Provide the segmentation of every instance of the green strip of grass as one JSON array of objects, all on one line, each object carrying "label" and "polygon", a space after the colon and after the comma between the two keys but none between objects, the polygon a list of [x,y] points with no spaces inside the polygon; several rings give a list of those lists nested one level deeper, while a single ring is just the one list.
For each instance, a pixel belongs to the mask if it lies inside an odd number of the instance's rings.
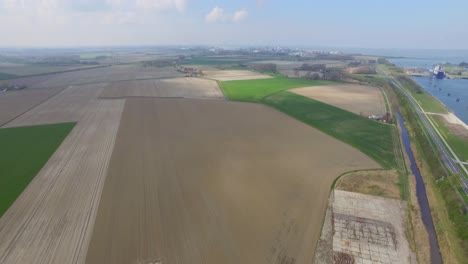
[{"label": "green strip of grass", "polygon": [[287,91],[284,91],[265,98],[262,102],[287,114],[324,132],[346,143],[355,147],[375,160],[385,168],[395,168],[396,166],[393,150],[392,132],[393,126],[379,123],[330,105]]},{"label": "green strip of grass", "polygon": [[444,105],[437,99],[427,92],[425,92],[420,94],[416,93],[412,93],[413,96],[418,102],[424,110],[424,111],[428,112],[439,113],[446,113],[448,112]]},{"label": "green strip of grass", "polygon": [[276,77],[277,78],[252,80],[230,81],[220,82],[220,86],[224,94],[231,100],[253,102],[260,102],[264,98],[269,95],[289,89],[301,87],[323,85],[327,85],[332,84],[332,82],[326,81],[316,81],[296,78]]},{"label": "green strip of grass", "polygon": [[411,94],[418,102],[424,110],[424,111],[438,113],[447,113],[447,109],[438,99],[433,96],[422,87],[413,80],[410,76],[406,75],[402,69],[397,67],[385,66],[381,65],[379,67],[383,68],[386,72],[390,73],[407,91],[411,93]]},{"label": "green strip of grass", "polygon": [[0,80],[10,79],[13,78],[17,77],[17,75],[5,73],[1,73],[0,71]]},{"label": "green strip of grass", "polygon": [[446,140],[447,142],[456,154],[462,161],[467,161],[468,159],[468,140],[464,138],[457,136],[451,132],[449,128],[445,125],[443,121],[441,121],[439,117],[435,116],[431,116],[431,118],[434,122],[436,126],[442,134]]},{"label": "green strip of grass", "polygon": [[2,216],[40,170],[59,146],[75,125],[75,123],[58,124],[11,128],[6,128],[0,129],[0,216]]}]

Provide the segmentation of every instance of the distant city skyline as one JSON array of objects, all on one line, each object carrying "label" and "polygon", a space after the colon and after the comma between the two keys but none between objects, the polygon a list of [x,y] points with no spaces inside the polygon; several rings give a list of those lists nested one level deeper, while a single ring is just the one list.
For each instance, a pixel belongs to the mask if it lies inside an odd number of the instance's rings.
[{"label": "distant city skyline", "polygon": [[341,0],[333,1],[292,1],[256,0],[220,1],[206,0],[202,1],[188,0],[0,0],[0,29],[3,34],[0,47],[96,46],[173,45],[216,45],[220,46],[239,45],[276,45],[347,48],[444,49],[468,49],[468,17],[464,14],[468,7],[468,2],[459,0],[437,1],[405,1],[401,0],[387,1],[374,1],[370,0],[352,1]]}]

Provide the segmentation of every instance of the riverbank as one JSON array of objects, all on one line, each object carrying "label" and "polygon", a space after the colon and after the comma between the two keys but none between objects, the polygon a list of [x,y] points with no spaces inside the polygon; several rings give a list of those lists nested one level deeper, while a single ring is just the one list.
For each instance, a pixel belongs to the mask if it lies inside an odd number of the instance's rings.
[{"label": "riverbank", "polygon": [[[453,113],[466,124],[468,124],[468,80],[458,79],[446,79],[440,80],[428,77],[412,77],[411,79],[418,85],[423,88],[427,93],[431,95],[442,104],[451,112]],[[424,109],[430,112],[432,111]]]},{"label": "riverbank", "polygon": [[[437,151],[434,151],[432,143],[425,135],[425,130],[421,125],[416,114],[417,109],[406,103],[407,99],[402,93],[400,93],[398,101],[408,128],[412,143],[412,148],[415,155],[415,161],[420,170],[426,189],[432,216],[438,240],[444,263],[465,263],[468,258],[468,227],[467,229],[468,218],[461,195],[464,195],[463,190],[459,190],[460,186],[458,182],[459,176],[450,174],[441,162],[441,158]],[[417,95],[426,98],[425,106],[438,104],[443,105],[442,103],[425,91],[413,84],[409,85],[406,83],[404,89],[412,95]],[[392,75],[397,75],[402,74],[400,68],[386,66]],[[450,115],[449,110],[442,114]]]},{"label": "riverbank", "polygon": [[[392,65],[379,65],[380,69],[391,74],[395,79],[399,81],[403,88],[411,94],[421,107],[425,113],[430,113],[429,116],[433,123],[435,123],[443,136],[445,141],[449,144],[457,156],[464,161],[468,160],[468,126],[466,120],[468,120],[468,108],[464,109],[463,103],[468,103],[468,99],[461,102],[456,102],[453,94],[444,98],[441,94],[448,88],[441,86],[441,82],[424,77],[411,78],[399,67]],[[457,109],[458,113],[462,113],[462,118],[452,110]],[[461,92],[451,92],[458,96]],[[466,89],[466,98],[468,98],[468,89]],[[462,86],[457,90],[463,90]],[[445,99],[442,102],[439,98]]]}]

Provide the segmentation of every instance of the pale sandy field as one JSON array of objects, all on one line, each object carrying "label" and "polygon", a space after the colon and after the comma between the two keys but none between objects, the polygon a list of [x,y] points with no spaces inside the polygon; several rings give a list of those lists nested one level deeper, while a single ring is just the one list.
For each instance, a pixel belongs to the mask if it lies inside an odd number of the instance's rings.
[{"label": "pale sandy field", "polygon": [[86,263],[209,263],[311,263],[320,232],[331,184],[336,177],[345,171],[380,167],[374,161],[355,149],[317,130],[263,105],[212,100],[199,100],[164,98],[127,98],[88,251]]},{"label": "pale sandy field", "polygon": [[224,96],[218,85],[215,81],[197,78],[189,78],[184,77],[180,78],[160,79],[144,80],[126,81],[109,83],[100,95],[103,98],[138,97],[176,97],[202,99],[224,99]]},{"label": "pale sandy field", "polygon": [[216,70],[214,71],[204,71],[203,73],[205,78],[221,81],[245,80],[256,79],[262,79],[273,78],[270,76],[265,74],[261,74],[259,73],[246,70]]},{"label": "pale sandy field", "polygon": [[385,101],[381,92],[378,88],[368,86],[349,84],[338,84],[340,85],[316,86],[292,89],[291,91],[304,96],[341,108],[359,115],[368,116],[374,114],[380,115],[385,113],[386,111]]},{"label": "pale sandy field", "polygon": [[[42,169],[15,202],[0,219],[0,263],[5,264],[32,263],[62,264],[67,263],[84,263],[91,233],[99,202],[100,196],[114,144],[124,103],[124,100],[102,100],[93,102],[86,107],[80,121]],[[49,121],[48,116],[44,116],[43,124]],[[34,122],[41,123],[40,119]]]}]

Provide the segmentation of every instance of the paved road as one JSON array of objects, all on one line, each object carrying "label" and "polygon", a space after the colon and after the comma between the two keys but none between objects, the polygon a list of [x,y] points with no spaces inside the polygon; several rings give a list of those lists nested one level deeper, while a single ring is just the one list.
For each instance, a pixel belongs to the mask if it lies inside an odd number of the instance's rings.
[{"label": "paved road", "polygon": [[468,165],[468,162],[464,162],[453,160],[456,162],[461,164]]},{"label": "paved road", "polygon": [[439,150],[441,154],[441,159],[445,166],[449,169],[451,173],[459,175],[459,182],[465,193],[468,197],[468,179],[462,175],[468,175],[468,171],[465,167],[465,165],[457,156],[450,147],[432,122],[419,104],[413,96],[403,88],[395,78],[384,71],[378,71],[383,75],[400,90],[405,94],[416,111],[417,114],[423,125],[434,143]]}]

